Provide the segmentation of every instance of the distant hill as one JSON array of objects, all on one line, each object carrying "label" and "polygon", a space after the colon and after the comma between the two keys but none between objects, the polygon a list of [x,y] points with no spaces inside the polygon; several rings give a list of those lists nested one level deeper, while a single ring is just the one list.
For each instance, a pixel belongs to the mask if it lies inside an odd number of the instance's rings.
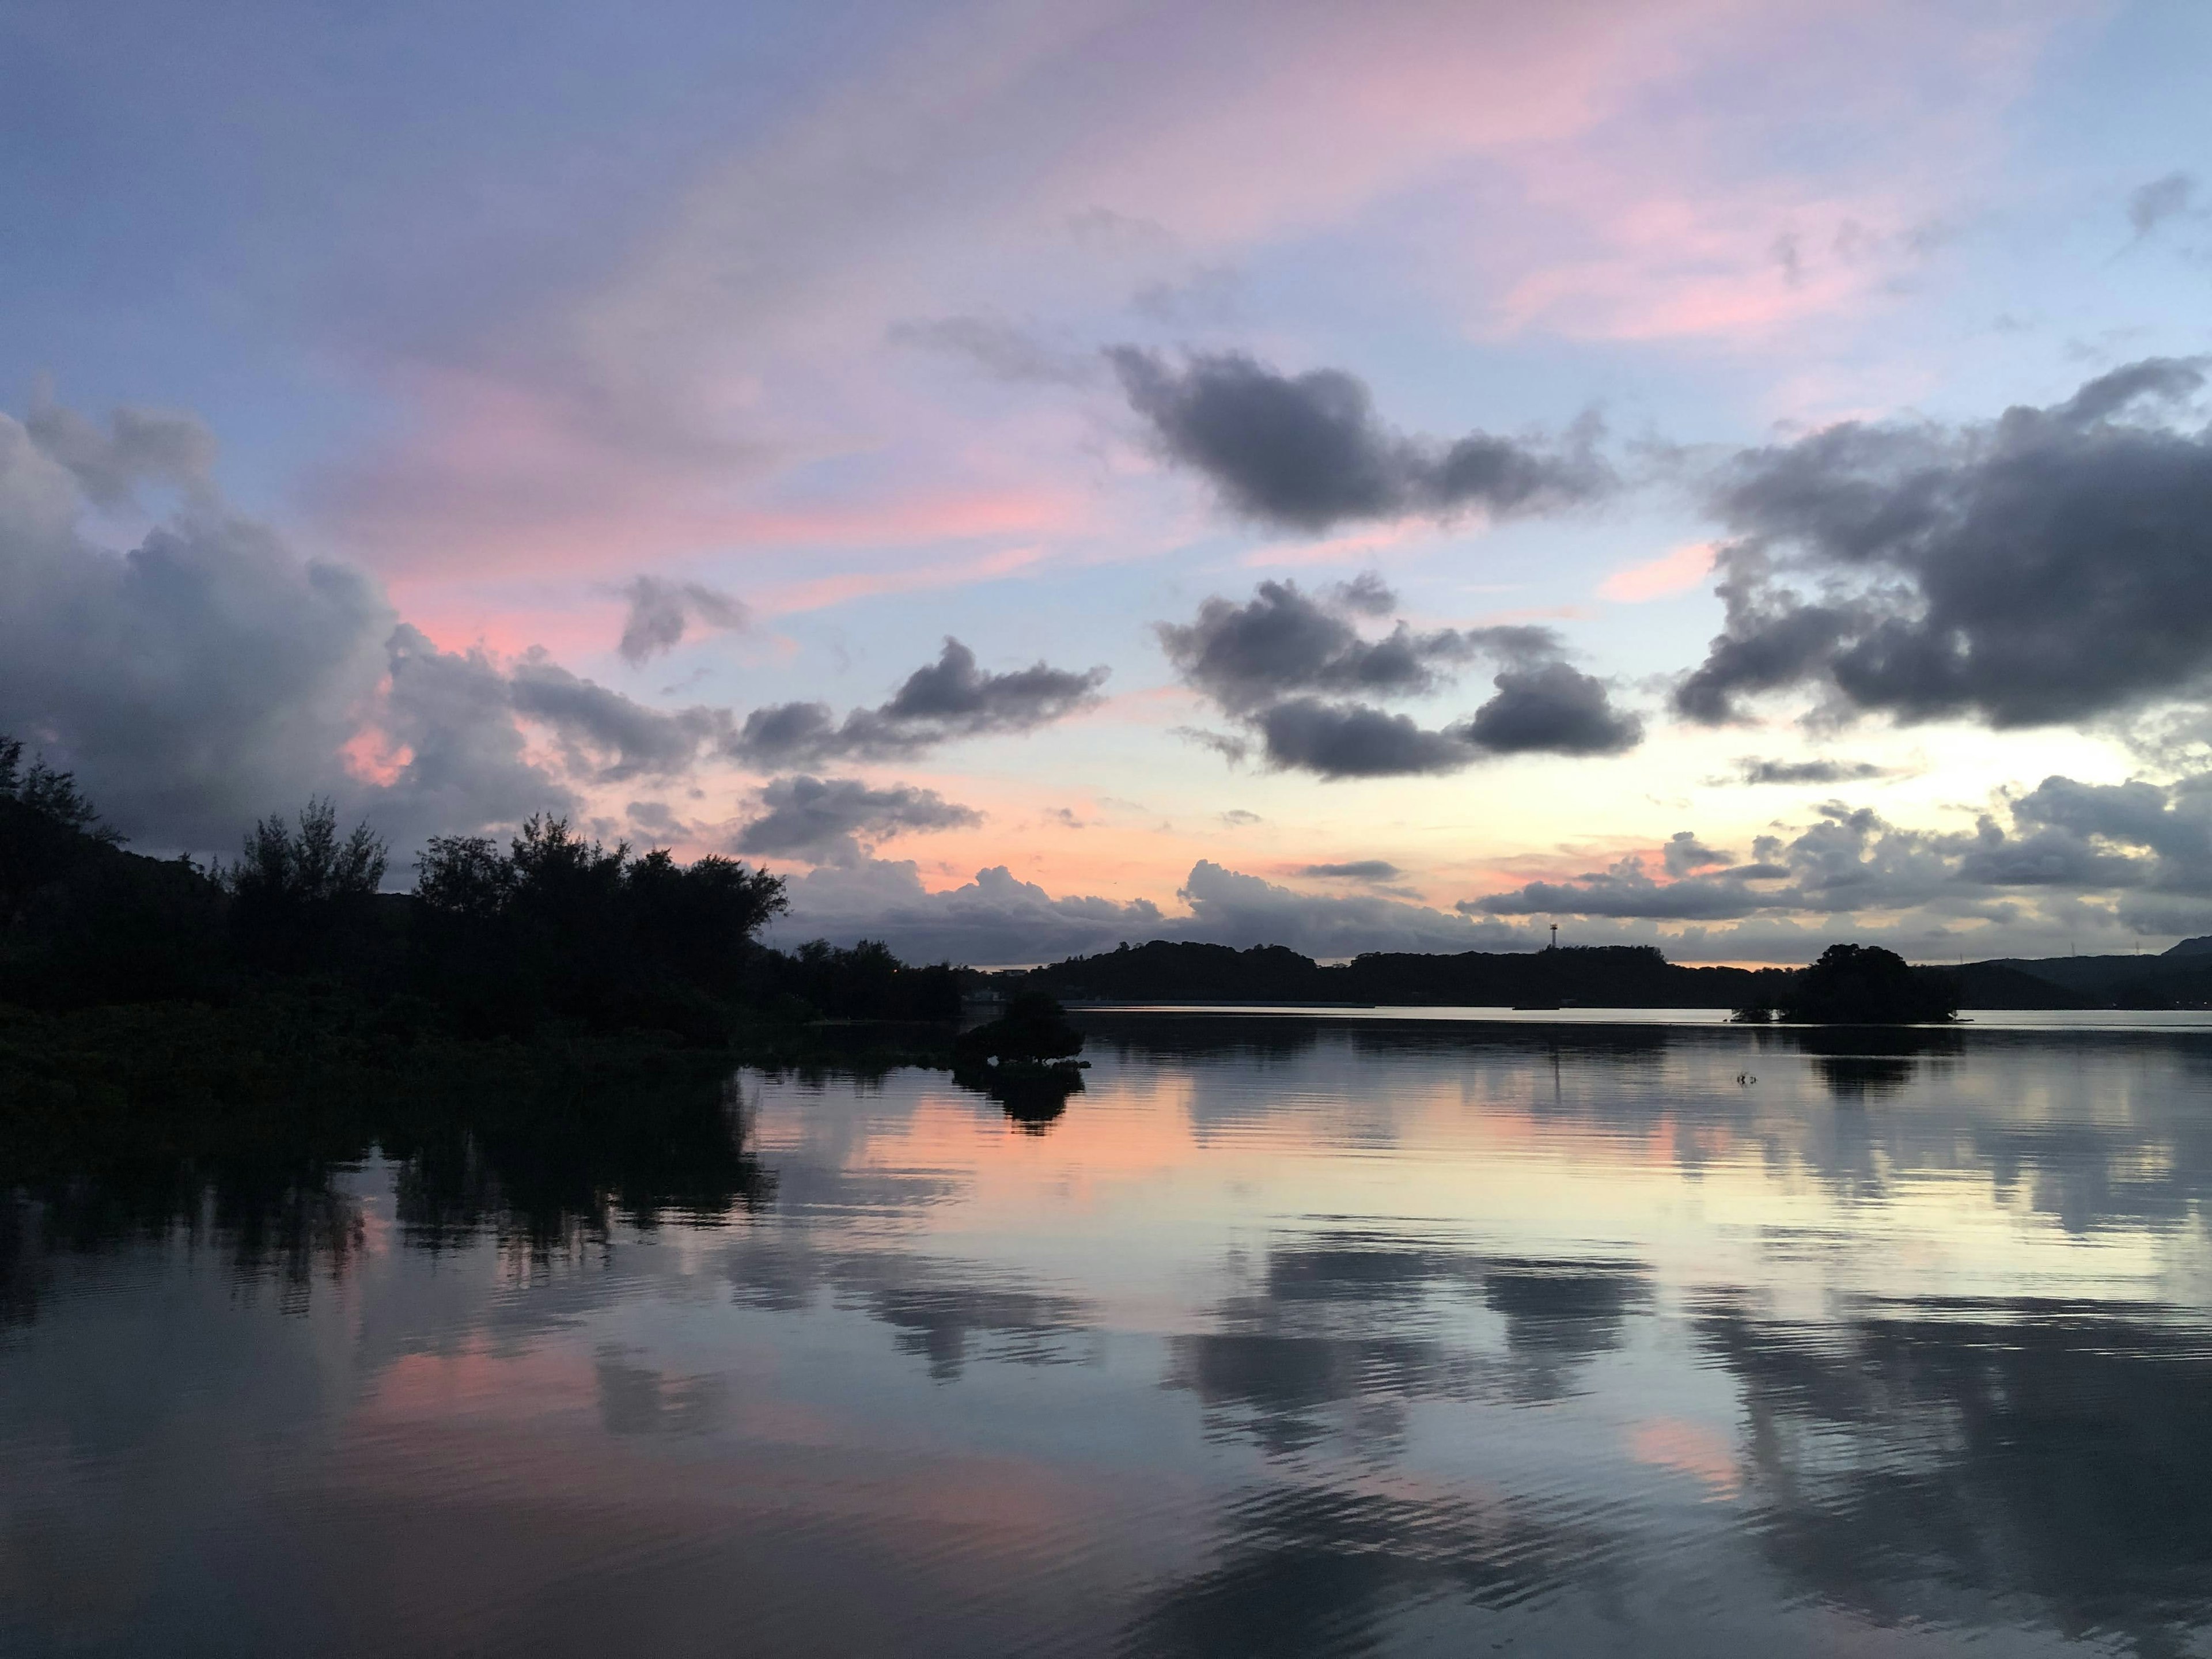
[{"label": "distant hill", "polygon": [[[1328,966],[1279,945],[1249,947],[1157,940],[1033,969],[1027,980],[1068,1000],[1328,1004],[1428,1006],[1737,1007],[1777,998],[1790,970],[1686,966],[1670,963],[1653,946],[1563,947],[1525,952],[1374,953]],[[1919,971],[1948,974],[1957,981],[1960,1007],[1971,1010],[2056,1010],[2105,1007],[2155,1008],[2212,1005],[2212,935],[2156,956],[2120,955],[1993,960]]]},{"label": "distant hill", "polygon": [[2085,1008],[2099,1006],[2093,996],[2039,975],[2018,963],[1976,962],[1953,970],[1960,982],[1961,1008],[1988,1010],[2050,1010]]},{"label": "distant hill", "polygon": [[1769,994],[1783,977],[1781,970],[1683,967],[1668,963],[1657,949],[1647,946],[1568,947],[1521,953],[1374,953],[1329,966],[1278,945],[1238,950],[1224,945],[1158,940],[1032,970],[1029,979],[1065,1000],[1199,1002],[1285,1002],[1406,1006],[1527,1006],[1571,1002],[1589,1006],[1734,1007]]},{"label": "distant hill", "polygon": [[[2075,1006],[2154,1008],[2199,1006],[2212,1003],[2212,948],[2188,951],[2184,945],[2212,945],[2212,941],[2191,940],[2157,956],[2120,954],[2028,959],[2002,959],[1970,965],[1966,971],[2004,969],[2054,986],[2079,999]],[[2003,1006],[2070,1006],[2014,1003]],[[1969,1006],[1994,1006],[1997,1004],[1977,1003]]]}]

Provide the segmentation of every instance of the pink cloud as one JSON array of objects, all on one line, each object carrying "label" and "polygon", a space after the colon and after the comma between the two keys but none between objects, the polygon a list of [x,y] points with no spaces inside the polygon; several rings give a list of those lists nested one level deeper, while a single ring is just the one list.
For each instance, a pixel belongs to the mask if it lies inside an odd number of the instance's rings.
[{"label": "pink cloud", "polygon": [[356,780],[383,788],[394,785],[415,757],[412,748],[403,743],[396,743],[390,735],[374,725],[363,725],[337,751],[344,771]]},{"label": "pink cloud", "polygon": [[1682,544],[1651,560],[1611,573],[1599,586],[1599,597],[1618,603],[1641,603],[1680,593],[1698,586],[1711,571],[1715,557],[1715,546],[1708,541]]},{"label": "pink cloud", "polygon": [[[1697,334],[1748,338],[1859,305],[1918,257],[1914,232],[1988,149],[1992,121],[2055,0],[1929,16],[1905,4],[1826,0],[1779,10],[1747,0],[1561,0],[1127,9],[1078,0],[981,30],[972,13],[914,25],[892,73],[842,85],[767,137],[703,170],[593,288],[548,304],[465,361],[375,366],[398,406],[400,440],[320,479],[313,502],[329,541],[404,587],[435,639],[481,636],[507,650],[558,625],[487,617],[465,589],[490,577],[609,579],[711,559],[750,601],[791,611],[1173,545],[1171,526],[1117,522],[1127,453],[1078,360],[1121,327],[1133,289],[1303,237],[1335,236],[1348,259],[1389,246],[1389,283],[1429,284],[1473,328],[1644,340]],[[1042,319],[1073,368],[1069,383],[1009,386],[981,369],[887,343],[903,320],[971,314]],[[1830,104],[1866,129],[1865,157],[1794,166],[1765,137]],[[1371,557],[1407,532],[1257,552],[1254,563]],[[1947,106],[1894,85],[1899,30],[1921,81],[1951,74],[1966,91]],[[1422,224],[1409,260],[1383,221]]]},{"label": "pink cloud", "polygon": [[1071,532],[1087,520],[1082,492],[1050,482],[1000,487],[888,489],[879,481],[843,500],[777,501],[761,479],[762,454],[739,443],[673,443],[665,453],[543,389],[475,375],[415,378],[422,428],[403,452],[324,481],[323,507],[351,550],[380,571],[398,576],[634,570],[709,552],[872,549]]},{"label": "pink cloud", "polygon": [[825,608],[859,599],[948,586],[1010,576],[1035,567],[1043,556],[1043,549],[1029,545],[969,558],[890,570],[856,571],[804,580],[760,590],[755,607],[766,615],[781,615]]}]

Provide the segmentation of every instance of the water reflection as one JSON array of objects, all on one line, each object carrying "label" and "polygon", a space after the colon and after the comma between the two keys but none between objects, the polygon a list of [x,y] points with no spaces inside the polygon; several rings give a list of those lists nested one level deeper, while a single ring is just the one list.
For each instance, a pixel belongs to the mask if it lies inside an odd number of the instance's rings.
[{"label": "water reflection", "polygon": [[[1650,1300],[1649,1273],[1633,1262],[1497,1257],[1367,1234],[1339,1231],[1271,1248],[1258,1285],[1218,1306],[1212,1329],[1170,1339],[1170,1386],[1189,1390],[1205,1404],[1212,1433],[1247,1438],[1274,1456],[1295,1456],[1336,1434],[1361,1449],[1389,1445],[1400,1437],[1404,1402],[1425,1398],[1542,1402],[1574,1392],[1577,1370],[1592,1357],[1618,1347],[1626,1317]],[[1479,1307],[1495,1316],[1502,1346],[1463,1316]]]},{"label": "water reflection", "polygon": [[1041,1135],[1062,1116],[1071,1098],[1085,1091],[1083,1073],[1072,1067],[1042,1067],[1031,1070],[983,1068],[979,1073],[955,1073],[955,1081],[1000,1103],[1009,1121],[1025,1133]]},{"label": "water reflection", "polygon": [[1595,1593],[1617,1588],[1617,1540],[1586,1520],[1547,1513],[1541,1505],[1518,1498],[1497,1503],[1339,1486],[1291,1484],[1238,1492],[1225,1504],[1218,1563],[1159,1595],[1138,1613],[1125,1638],[1125,1651],[1148,1656],[1334,1656],[1371,1653],[1386,1648],[1392,1628],[1438,1600],[1492,1612],[1523,1606],[1574,1583]]},{"label": "water reflection", "polygon": [[2174,1632],[2202,1620],[2212,1563],[2212,1339],[2201,1308],[2037,1300],[1875,1303],[1820,1326],[1758,1315],[1741,1292],[1713,1296],[1693,1319],[1701,1345],[1741,1383],[1754,1532],[1765,1555],[1808,1590],[1881,1620],[1978,1624],[1996,1603],[2027,1602],[2069,1637],[2126,1636],[2142,1652],[2177,1651]]},{"label": "water reflection", "polygon": [[1096,1018],[1085,1085],[1039,1121],[936,1073],[660,1077],[241,1122],[220,1113],[0,1127],[0,1646],[8,1653],[726,1650],[736,1631],[753,1650],[1306,1655],[1524,1649],[1573,1651],[2212,1651],[2212,1035],[1875,1033],[1120,1016]]}]

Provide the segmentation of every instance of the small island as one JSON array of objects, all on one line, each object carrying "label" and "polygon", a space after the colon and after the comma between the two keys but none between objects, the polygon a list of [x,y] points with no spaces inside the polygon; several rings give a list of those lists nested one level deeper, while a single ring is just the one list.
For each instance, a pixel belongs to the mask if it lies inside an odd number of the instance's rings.
[{"label": "small island", "polygon": [[1776,994],[1738,1006],[1733,1017],[1738,1024],[1763,1024],[1776,1020],[1796,1024],[1923,1024],[1954,1023],[1961,1001],[1957,976],[1938,970],[1916,969],[1898,954],[1880,946],[1841,943],[1828,946],[1814,963],[1788,975]]}]

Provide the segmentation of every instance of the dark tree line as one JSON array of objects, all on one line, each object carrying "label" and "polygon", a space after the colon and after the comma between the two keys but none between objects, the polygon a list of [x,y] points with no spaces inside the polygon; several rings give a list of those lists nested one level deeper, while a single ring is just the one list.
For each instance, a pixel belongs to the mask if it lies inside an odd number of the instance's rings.
[{"label": "dark tree line", "polygon": [[0,737],[0,1000],[50,1009],[157,1000],[226,1001],[269,988],[313,987],[410,1006],[463,1036],[526,1037],[550,1030],[660,1031],[696,1043],[720,1043],[747,1022],[814,1018],[950,1020],[960,1012],[960,981],[951,967],[910,968],[878,942],[842,949],[817,941],[786,954],[760,943],[760,930],[788,907],[781,878],[720,854],[680,863],[668,849],[606,846],[555,817],[533,817],[503,846],[483,836],[436,836],[423,851],[411,894],[383,892],[391,853],[366,824],[342,833],[332,803],[314,799],[291,821],[273,815],[253,826],[234,862],[160,861],[129,853],[66,774],[24,759],[21,742]]},{"label": "dark tree line", "polygon": [[[1534,951],[1437,954],[1376,952],[1328,966],[1281,946],[1232,947],[1209,943],[1156,941],[1036,969],[1027,982],[1062,997],[1138,1001],[1334,1003],[1369,1006],[1733,1008],[1754,1023],[1777,1018],[1810,1023],[1921,1023],[1948,1019],[1960,1005],[1960,978],[1943,970],[1915,968],[1881,947],[1838,945],[1806,969],[1690,967],[1668,963],[1654,945],[1559,947]],[[2015,1000],[1995,1006],[2042,1006]]]}]

